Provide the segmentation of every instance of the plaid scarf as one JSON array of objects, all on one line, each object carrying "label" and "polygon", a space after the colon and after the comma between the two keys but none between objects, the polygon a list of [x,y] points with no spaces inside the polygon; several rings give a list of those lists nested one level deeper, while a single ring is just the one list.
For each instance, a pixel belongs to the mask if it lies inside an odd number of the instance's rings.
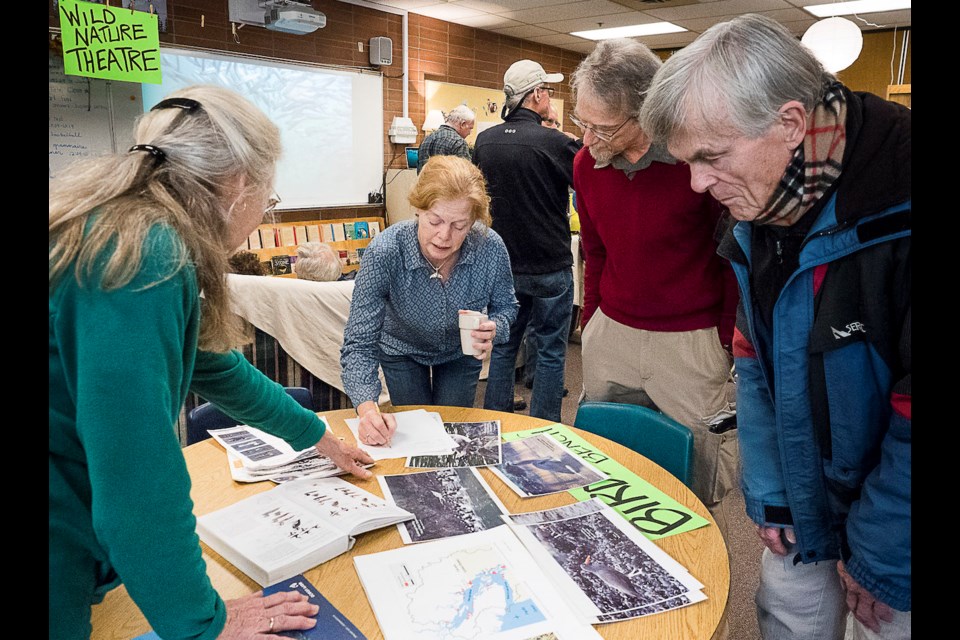
[{"label": "plaid scarf", "polygon": [[798,146],[777,188],[772,195],[764,212],[754,220],[754,224],[771,224],[792,225],[804,215],[825,193],[840,175],[842,168],[841,162],[845,146],[846,102],[838,81],[828,87],[821,103],[816,106],[810,116],[808,128],[802,145]]}]

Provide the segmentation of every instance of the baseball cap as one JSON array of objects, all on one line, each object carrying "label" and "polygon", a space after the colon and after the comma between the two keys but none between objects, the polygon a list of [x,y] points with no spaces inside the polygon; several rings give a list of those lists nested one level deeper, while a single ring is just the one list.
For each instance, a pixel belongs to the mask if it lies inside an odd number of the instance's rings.
[{"label": "baseball cap", "polygon": [[504,74],[504,92],[508,98],[521,95],[544,83],[554,83],[563,82],[564,76],[560,73],[547,74],[541,65],[531,60],[525,59],[513,63]]}]

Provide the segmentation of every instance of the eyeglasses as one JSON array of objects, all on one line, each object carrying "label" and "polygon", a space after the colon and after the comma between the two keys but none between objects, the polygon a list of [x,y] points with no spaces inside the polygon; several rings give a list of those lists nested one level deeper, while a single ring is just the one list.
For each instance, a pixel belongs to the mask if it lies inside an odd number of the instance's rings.
[{"label": "eyeglasses", "polygon": [[281,201],[281,197],[275,193],[270,199],[269,197],[268,203],[264,210],[264,218],[271,216],[273,214],[276,207]]},{"label": "eyeglasses", "polygon": [[555,88],[543,85],[539,87],[536,88],[538,88],[547,91],[548,95],[548,96],[552,97],[553,96],[555,92]]},{"label": "eyeglasses", "polygon": [[629,117],[611,131],[606,129],[602,130],[595,125],[589,125],[583,122],[574,115],[570,115],[571,121],[585,133],[590,130],[598,139],[608,142],[613,138],[626,123],[633,119],[633,117]]}]

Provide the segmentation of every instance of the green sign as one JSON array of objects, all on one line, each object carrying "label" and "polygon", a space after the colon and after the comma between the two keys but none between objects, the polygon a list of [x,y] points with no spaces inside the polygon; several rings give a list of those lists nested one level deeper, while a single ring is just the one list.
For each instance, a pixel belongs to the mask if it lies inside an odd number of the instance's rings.
[{"label": "green sign", "polygon": [[59,9],[64,58],[64,70],[65,74],[131,82],[161,84],[161,79],[158,18],[155,14],[75,0],[59,0]]},{"label": "green sign", "polygon": [[580,502],[596,497],[609,505],[642,533],[646,538],[653,540],[695,529],[710,523],[706,519],[676,501],[614,460],[601,450],[577,435],[564,425],[557,423],[549,426],[502,434],[503,441],[510,441],[543,433],[549,434],[572,453],[580,457],[608,476],[607,479],[568,492]]}]

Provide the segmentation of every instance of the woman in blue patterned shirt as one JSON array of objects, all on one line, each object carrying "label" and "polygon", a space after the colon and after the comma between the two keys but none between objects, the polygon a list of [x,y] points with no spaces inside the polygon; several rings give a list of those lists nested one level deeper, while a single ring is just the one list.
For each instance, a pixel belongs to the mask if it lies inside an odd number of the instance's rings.
[{"label": "woman in blue patterned shirt", "polygon": [[[393,224],[373,239],[364,254],[356,279],[341,355],[343,387],[360,415],[359,438],[366,444],[387,444],[396,427],[393,417],[380,414],[377,402],[381,389],[377,369],[381,366],[393,405],[473,406],[482,360],[488,357],[495,343],[505,343],[518,310],[508,252],[500,236],[490,228],[489,199],[483,174],[469,161],[456,156],[433,156],[425,166],[407,199],[417,211],[415,219]],[[479,356],[464,355],[461,350],[458,316],[460,310],[483,311],[489,318],[472,333]]]}]

